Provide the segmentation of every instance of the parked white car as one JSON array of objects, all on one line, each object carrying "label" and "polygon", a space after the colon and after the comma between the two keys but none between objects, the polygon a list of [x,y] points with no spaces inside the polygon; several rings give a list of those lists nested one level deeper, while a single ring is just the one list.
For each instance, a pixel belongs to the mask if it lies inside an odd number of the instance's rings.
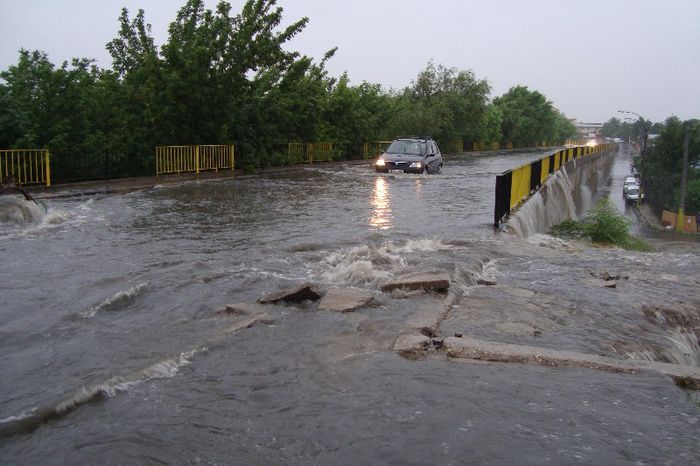
[{"label": "parked white car", "polygon": [[629,184],[624,194],[625,201],[628,205],[632,204],[636,204],[639,200],[640,188],[638,184]]},{"label": "parked white car", "polygon": [[633,175],[627,175],[623,183],[623,195],[626,193],[630,185],[636,185],[638,188],[638,182],[637,178]]}]

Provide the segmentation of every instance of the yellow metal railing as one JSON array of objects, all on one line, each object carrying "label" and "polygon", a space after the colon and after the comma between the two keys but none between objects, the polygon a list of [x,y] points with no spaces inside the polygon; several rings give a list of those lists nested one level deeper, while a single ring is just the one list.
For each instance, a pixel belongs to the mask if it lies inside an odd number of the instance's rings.
[{"label": "yellow metal railing", "polygon": [[333,152],[333,147],[332,143],[311,143],[307,145],[308,155],[308,163],[321,162],[331,162],[333,157],[332,150]]},{"label": "yellow metal railing", "polygon": [[288,152],[289,162],[293,164],[297,164],[302,163],[305,159],[306,148],[306,144],[302,143],[288,143]]},{"label": "yellow metal railing", "polygon": [[226,169],[234,170],[235,160],[235,151],[233,145],[183,145],[179,146],[157,146],[155,157],[157,175],[165,174],[184,173],[197,173],[204,171]]},{"label": "yellow metal railing", "polygon": [[9,177],[13,177],[15,182],[19,185],[36,184],[44,184],[51,187],[50,158],[49,149],[9,149],[7,150],[0,150],[0,176],[3,180]]},{"label": "yellow metal railing", "polygon": [[293,164],[304,163],[329,162],[333,160],[333,143],[322,142],[320,143],[288,143],[288,156],[289,162]]},{"label": "yellow metal railing", "polygon": [[392,141],[375,141],[373,142],[367,142],[363,144],[363,159],[367,160],[376,157],[380,155],[388,148]]}]

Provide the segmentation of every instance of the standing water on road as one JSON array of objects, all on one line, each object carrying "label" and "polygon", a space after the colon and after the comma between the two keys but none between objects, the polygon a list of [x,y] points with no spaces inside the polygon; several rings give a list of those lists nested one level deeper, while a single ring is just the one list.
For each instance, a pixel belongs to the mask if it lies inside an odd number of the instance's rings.
[{"label": "standing water on road", "polygon": [[[393,352],[394,340],[437,312],[437,336],[460,334],[485,340],[569,350],[620,358],[699,366],[697,272],[700,268],[697,245],[666,245],[664,253],[647,254],[596,249],[539,235],[523,240],[491,230],[495,175],[543,155],[533,153],[447,156],[440,175],[377,175],[366,165],[309,166],[303,170],[216,182],[196,182],[127,194],[50,201],[47,214],[29,223],[6,222],[0,225],[0,249],[5,264],[0,270],[0,455],[7,464],[280,463],[342,464],[504,462],[525,464],[558,463],[692,463],[700,460],[697,445],[700,412],[695,399],[661,374],[647,373],[632,375],[578,368],[473,363],[449,359],[437,350],[416,361]],[[264,294],[308,281],[325,290],[336,287],[370,290],[375,305],[352,313],[318,312],[311,303],[269,306],[264,319],[248,321],[234,314],[216,312],[231,303],[253,303]],[[450,276],[450,294],[399,295],[380,292],[381,283],[403,272],[426,269],[446,271]],[[605,287],[602,272],[619,275],[616,288]]]}]

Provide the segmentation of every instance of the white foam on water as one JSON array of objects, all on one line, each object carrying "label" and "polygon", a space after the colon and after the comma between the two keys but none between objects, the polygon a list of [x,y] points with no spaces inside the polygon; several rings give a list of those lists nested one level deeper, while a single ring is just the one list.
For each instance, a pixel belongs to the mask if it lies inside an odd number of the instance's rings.
[{"label": "white foam on water", "polygon": [[497,259],[489,259],[483,264],[481,272],[477,274],[477,278],[492,281],[505,275],[497,268]]},{"label": "white foam on water", "polygon": [[24,412],[18,415],[14,416],[10,416],[6,418],[2,419],[0,419],[0,424],[7,424],[19,421],[21,421],[31,416],[34,409],[28,413]]},{"label": "white foam on water", "polygon": [[125,307],[131,303],[135,298],[141,294],[144,289],[148,286],[148,282],[144,282],[136,285],[126,290],[122,290],[107,298],[98,304],[93,306],[81,314],[82,317],[87,318],[93,318],[98,312],[106,310],[114,310]]},{"label": "white foam on water", "polygon": [[332,252],[322,260],[321,266],[325,269],[320,275],[323,280],[330,283],[366,284],[387,278],[391,275],[391,270],[400,266],[405,262],[399,255],[389,253],[367,245],[363,245],[346,250]]},{"label": "white foam on water", "polygon": [[564,239],[540,233],[536,233],[526,237],[527,243],[556,250],[567,251],[577,250],[578,248],[571,242]]},{"label": "white foam on water", "polygon": [[44,207],[31,200],[27,200],[21,197],[8,195],[0,196],[0,224],[15,225],[25,225],[39,222],[44,216],[46,212]]},{"label": "white foam on water", "polygon": [[321,278],[325,282],[335,284],[339,283],[356,285],[363,284],[377,283],[388,278],[396,271],[405,267],[407,263],[406,256],[421,252],[433,252],[452,248],[453,247],[434,239],[411,239],[406,241],[394,242],[388,241],[380,246],[364,245],[332,252],[321,260],[322,271]]},{"label": "white foam on water", "polygon": [[392,242],[387,242],[383,247],[379,248],[379,252],[384,251],[390,254],[406,254],[416,252],[433,252],[451,248],[448,245],[440,241],[433,239],[409,239],[403,244],[399,244]]},{"label": "white foam on water", "polygon": [[676,364],[691,366],[700,367],[700,345],[697,337],[694,332],[679,328],[675,328],[670,334],[666,335],[669,345],[662,352],[669,360]]},{"label": "white foam on water", "polygon": [[25,413],[0,420],[0,437],[24,430],[30,430],[49,420],[64,416],[81,406],[101,399],[113,397],[119,392],[124,392],[142,383],[156,379],[171,378],[179,374],[181,368],[190,364],[196,354],[207,351],[206,346],[185,352],[174,358],[165,359],[143,369],[124,376],[116,376],[100,383],[79,388],[68,398],[53,405],[43,408],[33,408],[29,413]]}]

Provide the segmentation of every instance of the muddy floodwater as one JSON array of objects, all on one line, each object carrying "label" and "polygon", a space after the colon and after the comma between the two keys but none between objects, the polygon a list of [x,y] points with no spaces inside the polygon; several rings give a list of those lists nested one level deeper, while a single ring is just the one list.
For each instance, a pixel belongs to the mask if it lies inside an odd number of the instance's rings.
[{"label": "muddy floodwater", "polygon": [[[531,153],[447,156],[441,175],[377,175],[366,165],[307,166],[304,170],[221,181],[194,182],[131,193],[46,201],[48,210],[1,205],[8,213],[0,225],[0,464],[699,464],[700,402],[696,392],[679,388],[669,376],[653,371],[626,373],[579,367],[451,358],[433,343],[418,357],[404,357],[394,349],[398,337],[430,327],[434,338],[456,337],[577,352],[619,360],[652,361],[690,367],[699,367],[700,244],[656,235],[627,207],[635,231],[649,238],[659,252],[642,253],[596,248],[539,234],[525,238],[492,231],[495,175],[543,154]],[[374,302],[353,312],[320,311],[315,302],[268,305],[260,313],[216,312],[233,303],[253,303],[268,293],[306,282],[324,292],[335,287],[370,291]],[[449,274],[448,293],[383,293],[382,284],[407,271],[439,271]],[[629,154],[624,146],[603,189],[619,203],[621,179],[629,168]]]}]

